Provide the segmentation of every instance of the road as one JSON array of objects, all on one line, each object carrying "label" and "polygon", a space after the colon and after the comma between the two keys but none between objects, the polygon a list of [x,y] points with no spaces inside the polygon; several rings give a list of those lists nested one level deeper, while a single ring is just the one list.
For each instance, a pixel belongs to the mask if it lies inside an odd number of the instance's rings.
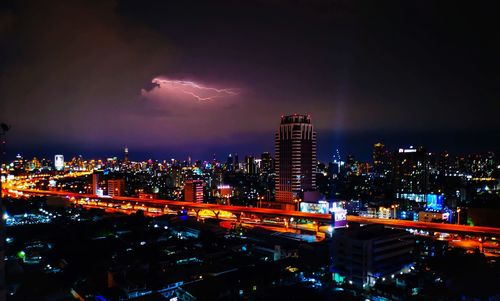
[{"label": "road", "polygon": [[[170,200],[150,199],[144,199],[133,197],[125,197],[121,196],[111,197],[104,197],[88,194],[83,194],[60,191],[51,191],[27,189],[10,189],[9,193],[23,192],[23,194],[36,195],[48,195],[63,196],[76,199],[84,199],[86,198],[99,200],[103,202],[121,204],[135,203],[131,207],[137,206],[147,208],[151,207],[160,208],[179,209],[192,210],[197,214],[202,210],[211,210],[216,217],[223,212],[230,212],[238,219],[244,216],[258,216],[260,217],[304,219],[314,221],[318,225],[331,223],[331,214],[321,214],[265,208],[248,207],[186,202]],[[346,220],[350,223],[369,224],[379,224],[396,228],[415,229],[436,232],[500,236],[500,228],[439,223],[409,221],[405,220],[371,218],[349,215]]]},{"label": "road", "polygon": [[476,234],[493,235],[497,236],[500,235],[500,228],[492,227],[476,226],[460,225],[454,224],[411,221],[394,219],[386,219],[370,218],[355,216],[348,216],[347,218],[348,222],[354,222],[364,224],[380,224],[397,228],[406,228],[424,230],[434,232],[454,233],[471,234]]}]

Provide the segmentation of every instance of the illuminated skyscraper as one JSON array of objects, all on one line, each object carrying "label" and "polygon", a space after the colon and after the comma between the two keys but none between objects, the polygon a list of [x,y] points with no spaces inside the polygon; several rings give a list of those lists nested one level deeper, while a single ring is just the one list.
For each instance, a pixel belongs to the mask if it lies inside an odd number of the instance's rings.
[{"label": "illuminated skyscraper", "polygon": [[316,190],[316,135],[309,115],[305,115],[293,114],[295,115],[282,116],[279,128],[275,135],[275,160],[276,178],[275,182],[276,194],[276,200],[280,202],[285,202],[292,203],[300,197],[304,191]]},{"label": "illuminated skyscraper", "polygon": [[60,155],[55,155],[54,161],[54,165],[56,170],[60,171],[64,169],[65,162],[64,161],[64,156],[59,154]]},{"label": "illuminated skyscraper", "polygon": [[247,174],[255,174],[256,172],[256,165],[255,160],[253,156],[246,156],[245,159],[245,170]]}]

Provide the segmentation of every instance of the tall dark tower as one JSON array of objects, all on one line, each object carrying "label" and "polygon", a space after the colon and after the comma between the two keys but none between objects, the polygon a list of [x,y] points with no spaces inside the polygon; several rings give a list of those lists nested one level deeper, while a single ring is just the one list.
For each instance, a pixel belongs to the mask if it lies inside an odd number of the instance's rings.
[{"label": "tall dark tower", "polygon": [[274,169],[273,166],[273,159],[270,154],[269,152],[265,152],[261,154],[261,169],[263,173],[268,175],[272,173]]},{"label": "tall dark tower", "polygon": [[422,147],[411,147],[409,148],[400,148],[395,155],[394,173],[394,178],[395,188],[398,192],[422,194],[429,193],[429,187],[430,159],[429,153]]},{"label": "tall dark tower", "polygon": [[380,143],[376,143],[375,145],[374,143],[373,154],[373,163],[374,171],[377,176],[387,176],[391,169],[391,156],[390,152],[386,150],[384,144]]},{"label": "tall dark tower", "polygon": [[245,170],[247,174],[254,174],[256,173],[256,169],[255,160],[253,156],[247,155],[245,158]]},{"label": "tall dark tower", "polygon": [[232,155],[233,154],[229,154],[229,155],[226,162],[226,170],[228,171],[230,171],[234,170],[233,161],[234,161]]},{"label": "tall dark tower", "polygon": [[289,203],[293,203],[302,195],[304,191],[316,190],[316,134],[309,115],[293,114],[295,115],[282,116],[279,128],[275,135],[275,158],[276,178],[275,182],[276,194],[276,201]]},{"label": "tall dark tower", "polygon": [[129,151],[127,145],[124,149],[124,162],[126,165],[129,161]]},{"label": "tall dark tower", "polygon": [[234,170],[236,171],[239,170],[239,160],[238,155],[239,154],[235,153],[233,162],[234,166]]}]

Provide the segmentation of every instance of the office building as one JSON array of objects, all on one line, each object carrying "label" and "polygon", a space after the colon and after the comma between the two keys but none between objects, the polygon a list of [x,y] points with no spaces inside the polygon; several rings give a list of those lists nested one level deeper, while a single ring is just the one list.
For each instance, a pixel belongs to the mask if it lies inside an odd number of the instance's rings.
[{"label": "office building", "polygon": [[270,153],[269,152],[265,152],[261,154],[261,172],[265,174],[269,174],[273,173],[273,159]]},{"label": "office building", "polygon": [[125,183],[124,179],[109,179],[107,188],[108,190],[108,196],[114,197],[115,196],[122,196],[124,192],[125,187]]},{"label": "office building", "polygon": [[204,199],[203,187],[203,183],[204,184],[202,180],[188,180],[185,182],[184,189],[184,200],[188,202],[193,202],[202,203]]},{"label": "office building", "polygon": [[233,165],[234,163],[234,169],[235,171],[239,170],[240,166],[239,168],[239,158],[237,152],[234,156],[234,160]]},{"label": "office building", "polygon": [[59,154],[60,155],[55,155],[54,160],[54,166],[57,171],[62,171],[64,168],[65,163],[64,160],[64,156]]},{"label": "office building", "polygon": [[245,158],[245,170],[247,174],[256,174],[256,164],[255,160],[253,156],[248,156],[248,154]]},{"label": "office building", "polygon": [[229,198],[233,196],[234,192],[234,190],[232,186],[228,185],[218,185],[216,195],[221,198]]},{"label": "office building", "polygon": [[451,220],[451,216],[449,212],[444,210],[440,210],[438,211],[420,211],[418,214],[418,221],[427,222],[437,222],[441,223],[446,222],[450,222]]},{"label": "office building", "polygon": [[129,161],[129,152],[128,147],[125,147],[124,150],[124,162],[126,165]]},{"label": "office building", "polygon": [[416,148],[411,147],[409,148],[400,148],[395,155],[394,166],[394,178],[395,188],[397,192],[412,193],[429,193],[429,154],[421,147]]},{"label": "office building", "polygon": [[408,265],[412,263],[413,258],[414,238],[410,233],[404,230],[386,228],[381,225],[367,225],[334,230],[333,236],[332,255],[333,260],[332,265],[334,280],[338,282],[348,281],[359,287],[365,287],[374,285],[376,281],[391,277],[398,273]]},{"label": "office building", "polygon": [[92,176],[92,194],[94,195],[98,195],[99,183],[99,174],[97,173],[93,173]]},{"label": "office building", "polygon": [[232,155],[233,154],[229,154],[226,162],[226,170],[229,171],[233,171],[234,169],[234,161]]},{"label": "office building", "polygon": [[378,176],[387,176],[390,172],[392,168],[391,159],[392,161],[390,152],[386,149],[385,145],[381,143],[376,143],[375,145],[374,143],[373,154],[373,169],[374,173]]},{"label": "office building", "polygon": [[275,166],[276,178],[275,182],[276,194],[276,202],[292,203],[298,199],[304,191],[311,191],[316,189],[316,134],[309,115],[305,115],[293,114],[295,115],[282,116],[279,128],[275,135]]}]

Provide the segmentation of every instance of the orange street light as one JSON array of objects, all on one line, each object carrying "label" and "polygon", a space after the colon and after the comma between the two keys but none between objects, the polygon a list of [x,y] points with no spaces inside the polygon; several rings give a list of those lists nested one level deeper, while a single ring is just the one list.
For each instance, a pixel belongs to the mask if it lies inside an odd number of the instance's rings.
[{"label": "orange street light", "polygon": [[391,205],[392,210],[393,208],[394,214],[393,218],[396,219],[397,215],[396,209],[400,206],[396,204],[395,205]]}]

